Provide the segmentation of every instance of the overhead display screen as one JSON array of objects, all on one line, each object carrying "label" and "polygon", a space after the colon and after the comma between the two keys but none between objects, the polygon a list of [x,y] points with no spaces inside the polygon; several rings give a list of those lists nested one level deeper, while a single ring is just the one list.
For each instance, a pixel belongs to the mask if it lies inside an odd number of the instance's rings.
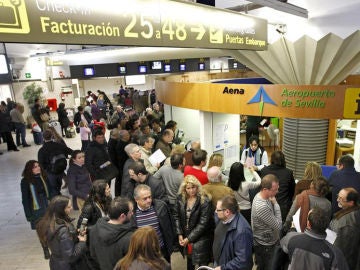
[{"label": "overhead display screen", "polygon": [[38,0],[34,1],[16,0],[2,0],[0,7],[0,14],[7,14],[0,17],[0,41],[5,42],[12,42],[78,44],[127,45],[154,46],[210,48],[226,49],[267,50],[267,21],[262,19],[232,11],[220,9],[194,3],[162,0],[105,0],[101,1],[93,0],[62,1],[56,0]]}]

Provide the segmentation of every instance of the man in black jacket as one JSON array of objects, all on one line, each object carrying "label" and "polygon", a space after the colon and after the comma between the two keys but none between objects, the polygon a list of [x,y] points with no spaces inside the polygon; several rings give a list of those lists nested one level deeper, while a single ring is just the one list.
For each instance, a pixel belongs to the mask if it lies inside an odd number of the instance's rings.
[{"label": "man in black jacket", "polygon": [[119,139],[115,148],[117,164],[116,164],[119,171],[119,175],[115,183],[115,196],[120,196],[121,194],[121,188],[122,182],[123,170],[126,160],[127,162],[128,156],[126,152],[125,153],[125,148],[130,142],[131,135],[130,134],[127,130],[120,130],[119,133]]},{"label": "man in black jacket", "polygon": [[89,231],[90,242],[89,240],[91,258],[92,257],[99,265],[101,270],[112,270],[118,261],[127,253],[132,233],[137,229],[129,222],[133,214],[133,204],[127,199],[119,197],[116,197],[112,202],[109,208],[108,217],[100,218],[94,226]]},{"label": "man in black jacket", "polygon": [[158,179],[154,178],[151,174],[146,171],[145,165],[141,161],[137,161],[130,165],[129,170],[130,180],[126,186],[123,194],[129,198],[134,198],[134,190],[137,185],[144,184],[150,187],[153,198],[164,201],[166,203],[168,203],[168,199],[164,183],[163,183],[162,179]]},{"label": "man in black jacket", "polygon": [[138,228],[146,226],[150,226],[154,228],[157,234],[159,239],[159,243],[161,250],[162,254],[166,260],[170,263],[170,259],[173,249],[173,243],[175,238],[174,225],[173,218],[168,207],[166,203],[160,200],[152,199],[152,194],[151,189],[148,185],[140,184],[135,188],[134,192],[134,196],[137,206],[134,212],[134,220]]},{"label": "man in black jacket", "polygon": [[[110,157],[107,150],[107,146],[105,142],[105,135],[101,129],[96,129],[93,134],[93,141],[89,145],[85,153],[85,165],[89,172],[91,177],[92,181],[99,179],[105,179],[109,181],[112,179],[107,179],[106,175],[104,175],[103,169],[110,165],[111,163]],[[116,170],[116,166],[114,169]]]},{"label": "man in black jacket", "polygon": [[76,127],[78,127],[80,122],[82,121],[86,121],[88,125],[91,123],[92,119],[91,115],[86,111],[83,110],[85,109],[81,106],[78,107],[78,111],[74,116],[74,123]]},{"label": "man in black jacket", "polygon": [[[39,149],[38,154],[38,160],[40,164],[47,174],[47,178],[49,186],[49,192],[50,198],[60,194],[62,182],[64,175],[64,171],[66,168],[66,158],[72,154],[73,150],[63,144],[59,143],[53,141],[53,133],[49,130],[45,130],[43,134],[44,141],[44,145]],[[58,162],[65,163],[61,166],[63,166],[62,171],[54,170],[54,164],[56,157],[58,157]]]}]

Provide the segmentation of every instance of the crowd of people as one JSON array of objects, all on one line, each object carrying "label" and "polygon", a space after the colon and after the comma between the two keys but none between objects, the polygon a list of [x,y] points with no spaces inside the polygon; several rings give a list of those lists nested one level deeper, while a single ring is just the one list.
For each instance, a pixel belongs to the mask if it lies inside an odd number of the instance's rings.
[{"label": "crowd of people", "polygon": [[[74,120],[81,133],[81,150],[71,150],[57,132],[48,128],[43,131],[44,142],[38,153],[37,159],[26,162],[21,183],[22,199],[25,215],[32,229],[36,229],[46,259],[50,259],[50,269],[171,269],[171,256],[173,252],[180,252],[186,260],[186,269],[190,270],[203,265],[210,265],[216,269],[252,269],[254,264],[260,269],[360,269],[360,204],[359,200],[360,184],[360,174],[354,170],[354,159],[347,154],[338,160],[338,169],[326,180],[322,175],[320,165],[315,162],[307,162],[303,178],[296,184],[292,171],[286,167],[285,156],[281,150],[273,151],[269,157],[256,135],[249,136],[248,147],[241,154],[240,162],[233,163],[227,176],[222,172],[223,156],[215,152],[209,157],[199,141],[192,141],[190,149],[185,149],[176,136],[177,124],[173,119],[165,123],[160,104],[156,103],[141,114],[124,112],[122,104],[116,107],[111,119],[110,137],[106,141],[104,127],[96,125],[88,110],[80,106]],[[167,159],[153,163],[149,157],[159,148]],[[330,229],[338,235],[330,244],[326,239],[326,229]],[[70,216],[72,207],[79,209],[80,215],[76,224]],[[71,198],[61,194],[62,185],[67,185]],[[115,189],[113,195],[109,189],[113,180]],[[251,177],[246,177],[246,170]]]}]

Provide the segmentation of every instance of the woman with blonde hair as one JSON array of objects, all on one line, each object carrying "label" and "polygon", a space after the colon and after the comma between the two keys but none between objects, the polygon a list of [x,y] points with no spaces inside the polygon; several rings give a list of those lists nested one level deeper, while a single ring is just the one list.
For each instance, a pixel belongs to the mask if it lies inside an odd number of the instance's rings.
[{"label": "woman with blonde hair", "polygon": [[174,211],[174,216],[176,227],[176,232],[178,236],[179,245],[183,248],[182,251],[183,256],[187,255],[187,270],[191,270],[195,269],[195,265],[207,265],[210,261],[214,227],[211,199],[202,189],[201,183],[199,181],[194,175],[187,175],[180,186],[176,204]]},{"label": "woman with blonde hair", "polygon": [[[207,168],[207,170],[215,166],[220,168],[221,171],[223,169],[221,169],[223,165],[224,159],[223,155],[218,153],[213,153],[210,157]],[[228,176],[222,172],[222,182],[227,183],[228,181]]]},{"label": "woman with blonde hair", "polygon": [[222,168],[223,162],[224,159],[222,154],[217,153],[213,153],[210,157],[208,165],[208,169],[214,166],[216,166]]},{"label": "woman with blonde hair", "polygon": [[316,162],[312,161],[308,161],[305,166],[304,175],[303,179],[298,182],[295,187],[294,197],[299,194],[303,191],[309,189],[312,181],[318,179],[321,175],[322,177],[322,171],[320,165]]},{"label": "woman with blonde hair", "polygon": [[129,248],[127,253],[115,266],[114,270],[170,270],[171,268],[170,264],[164,259],[161,253],[159,243],[158,237],[154,228],[149,226],[145,226],[136,230],[133,234],[131,238]]}]

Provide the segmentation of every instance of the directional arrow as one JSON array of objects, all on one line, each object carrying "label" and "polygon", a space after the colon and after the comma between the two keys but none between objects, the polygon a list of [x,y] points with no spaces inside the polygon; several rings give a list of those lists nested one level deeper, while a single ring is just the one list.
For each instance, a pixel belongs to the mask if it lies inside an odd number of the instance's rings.
[{"label": "directional arrow", "polygon": [[198,27],[193,27],[191,28],[191,32],[197,32],[198,34],[196,38],[196,40],[201,40],[203,37],[206,31],[206,30],[202,24],[198,24]]}]

